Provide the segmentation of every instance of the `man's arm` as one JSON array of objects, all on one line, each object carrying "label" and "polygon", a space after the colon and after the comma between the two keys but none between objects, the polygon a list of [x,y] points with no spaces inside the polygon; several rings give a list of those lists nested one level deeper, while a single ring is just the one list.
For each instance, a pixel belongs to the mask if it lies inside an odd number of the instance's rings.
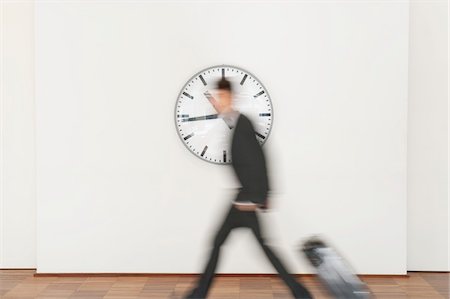
[{"label": "man's arm", "polygon": [[[254,128],[250,120],[242,114],[242,118],[235,132],[235,141],[238,145],[235,152],[236,156],[235,159],[237,161],[234,166],[237,175],[242,185],[242,189],[235,202],[235,207],[243,211],[253,211],[259,208],[263,210],[267,208],[267,193],[268,189],[267,178],[267,173],[264,154],[260,145],[256,138]],[[239,161],[237,158],[239,155]]]}]

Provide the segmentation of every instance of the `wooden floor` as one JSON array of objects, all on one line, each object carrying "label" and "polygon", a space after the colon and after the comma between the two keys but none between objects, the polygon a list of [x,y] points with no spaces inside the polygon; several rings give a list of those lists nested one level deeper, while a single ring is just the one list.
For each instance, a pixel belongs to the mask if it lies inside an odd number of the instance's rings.
[{"label": "wooden floor", "polygon": [[[192,276],[172,276],[146,277],[142,276],[132,277],[128,276],[106,277],[34,277],[35,270],[0,270],[0,298],[4,299],[13,298],[42,298],[82,298],[86,299],[109,298],[181,298],[192,286],[196,278]],[[362,277],[372,291],[376,298],[450,298],[449,293],[450,273],[409,272],[409,277]],[[239,298],[243,299],[292,298],[288,290],[277,277],[267,276],[242,276],[238,277],[217,277],[211,290],[209,298]],[[325,294],[324,290],[315,277],[302,277],[298,279],[312,292],[315,298],[330,298]]]}]

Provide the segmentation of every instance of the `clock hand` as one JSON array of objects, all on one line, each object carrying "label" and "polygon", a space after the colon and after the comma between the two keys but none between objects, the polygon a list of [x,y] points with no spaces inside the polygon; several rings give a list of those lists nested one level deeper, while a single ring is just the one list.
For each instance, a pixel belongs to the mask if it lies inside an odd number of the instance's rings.
[{"label": "clock hand", "polygon": [[[204,92],[204,94],[213,107],[216,111],[216,112],[220,113],[219,112],[215,106],[214,103],[218,101],[213,97],[212,96],[209,91],[205,91],[207,92]],[[227,126],[228,126],[230,130],[234,128],[233,127],[227,123],[225,119],[222,118]]]},{"label": "clock hand", "polygon": [[182,119],[182,122],[193,121],[203,120],[216,119],[218,118],[218,114],[211,114],[213,115],[208,115],[195,117],[185,118]]}]

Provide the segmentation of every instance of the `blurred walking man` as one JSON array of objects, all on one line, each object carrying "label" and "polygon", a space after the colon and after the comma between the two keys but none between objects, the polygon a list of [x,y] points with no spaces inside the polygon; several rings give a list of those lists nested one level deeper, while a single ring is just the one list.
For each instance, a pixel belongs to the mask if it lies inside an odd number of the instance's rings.
[{"label": "blurred walking man", "polygon": [[217,98],[208,97],[211,103],[230,128],[234,127],[235,129],[232,139],[231,153],[232,157],[232,165],[238,179],[242,186],[232,204],[214,238],[212,251],[203,273],[199,279],[196,286],[186,298],[206,298],[213,280],[220,253],[221,248],[232,229],[243,227],[251,229],[266,255],[283,280],[290,289],[294,297],[305,299],[313,298],[306,288],[301,285],[286,269],[280,260],[266,243],[261,231],[258,216],[259,210],[264,210],[268,208],[267,201],[269,186],[265,158],[261,147],[256,139],[254,128],[249,119],[232,108],[233,92],[231,82],[223,78],[217,82]]}]

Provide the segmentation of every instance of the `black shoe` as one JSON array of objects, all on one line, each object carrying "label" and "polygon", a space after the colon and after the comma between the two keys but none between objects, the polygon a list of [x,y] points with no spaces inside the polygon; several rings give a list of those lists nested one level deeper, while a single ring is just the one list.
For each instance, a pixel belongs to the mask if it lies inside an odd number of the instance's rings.
[{"label": "black shoe", "polygon": [[198,292],[197,288],[194,289],[186,296],[182,298],[187,299],[205,299],[205,297],[203,296],[198,295],[197,292]]},{"label": "black shoe", "polygon": [[294,298],[297,299],[313,299],[313,296],[312,295],[308,290],[304,289],[304,290],[300,292],[296,292],[294,295]]},{"label": "black shoe", "polygon": [[182,298],[186,299],[205,299],[205,297],[200,297],[196,295],[192,294],[190,294],[185,297]]}]

